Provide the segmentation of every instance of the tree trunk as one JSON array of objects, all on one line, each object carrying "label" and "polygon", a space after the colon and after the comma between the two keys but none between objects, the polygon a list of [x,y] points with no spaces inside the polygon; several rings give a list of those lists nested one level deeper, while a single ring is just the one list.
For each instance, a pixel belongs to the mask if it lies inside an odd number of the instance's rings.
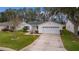
[{"label": "tree trunk", "polygon": [[76,24],[74,24],[74,31],[75,35],[78,35],[78,25]]}]

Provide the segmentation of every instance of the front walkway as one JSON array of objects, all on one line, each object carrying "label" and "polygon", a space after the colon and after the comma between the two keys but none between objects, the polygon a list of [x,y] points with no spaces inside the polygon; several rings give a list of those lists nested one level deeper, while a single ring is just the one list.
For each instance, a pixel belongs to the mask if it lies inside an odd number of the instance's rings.
[{"label": "front walkway", "polygon": [[46,34],[41,34],[40,36],[35,42],[28,46],[20,50],[23,51],[65,51],[67,49],[65,49],[61,40],[61,39],[60,35]]}]

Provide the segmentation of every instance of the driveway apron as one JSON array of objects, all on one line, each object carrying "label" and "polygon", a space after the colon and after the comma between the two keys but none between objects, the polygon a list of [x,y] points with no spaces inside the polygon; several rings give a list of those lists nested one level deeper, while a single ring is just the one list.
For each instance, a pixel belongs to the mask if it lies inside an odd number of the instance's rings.
[{"label": "driveway apron", "polygon": [[30,45],[22,49],[24,51],[65,51],[66,50],[63,45],[60,35],[50,34],[41,34],[39,38]]}]

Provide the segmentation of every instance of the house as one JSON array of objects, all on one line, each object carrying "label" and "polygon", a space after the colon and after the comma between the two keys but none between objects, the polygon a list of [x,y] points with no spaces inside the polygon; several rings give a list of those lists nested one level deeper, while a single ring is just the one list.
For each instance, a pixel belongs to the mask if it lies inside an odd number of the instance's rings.
[{"label": "house", "polygon": [[63,26],[62,24],[61,26],[61,24],[49,21],[44,23],[43,23],[38,26],[38,32],[41,33],[49,33],[56,34],[60,34],[60,30],[62,30]]},{"label": "house", "polygon": [[[66,29],[71,32],[74,33],[74,25],[69,19],[66,24]],[[78,27],[78,32],[79,30],[79,25]]]},{"label": "house", "polygon": [[29,24],[33,27],[31,29],[33,33],[37,33],[35,32],[42,33],[49,33],[56,34],[60,34],[60,29],[61,31],[63,27],[64,26],[58,23],[56,23],[52,21],[42,22],[44,23],[40,22],[35,21],[27,23]]},{"label": "house", "polygon": [[[16,26],[15,30],[16,28],[16,32],[18,30],[24,29],[22,28],[26,27],[28,28],[27,31],[31,31],[32,30],[32,26],[29,24],[25,22],[20,22],[20,24]],[[8,28],[10,29],[12,25],[11,24],[10,22],[2,22],[4,23],[0,23],[0,31],[8,26],[10,26]]]},{"label": "house", "polygon": [[0,24],[0,31],[8,26],[9,26],[10,29],[10,23],[8,22],[3,22],[1,23]]}]

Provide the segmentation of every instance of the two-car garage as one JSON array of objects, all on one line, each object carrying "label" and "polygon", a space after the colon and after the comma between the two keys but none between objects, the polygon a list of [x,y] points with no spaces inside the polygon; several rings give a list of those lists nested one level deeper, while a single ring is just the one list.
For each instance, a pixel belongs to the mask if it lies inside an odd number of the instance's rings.
[{"label": "two-car garage", "polygon": [[56,34],[60,33],[59,28],[60,27],[43,27],[42,29],[42,33],[51,33]]},{"label": "two-car garage", "polygon": [[39,33],[49,33],[56,34],[60,34],[60,30],[62,29],[62,25],[54,22],[45,22],[47,23],[40,24],[38,28]]}]

